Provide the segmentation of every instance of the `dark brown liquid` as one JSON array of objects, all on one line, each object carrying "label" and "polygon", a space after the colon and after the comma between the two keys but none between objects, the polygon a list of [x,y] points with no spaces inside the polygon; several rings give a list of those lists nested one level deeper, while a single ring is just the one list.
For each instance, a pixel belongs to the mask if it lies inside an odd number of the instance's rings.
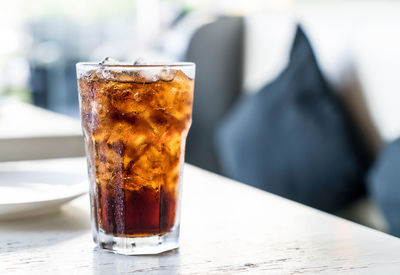
[{"label": "dark brown liquid", "polygon": [[176,71],[171,79],[144,83],[138,76],[126,74],[117,75],[119,81],[99,79],[94,71],[90,76],[79,78],[79,91],[81,99],[81,114],[86,143],[90,178],[92,187],[91,192],[92,213],[97,227],[107,233],[120,236],[145,236],[169,232],[175,223],[179,190],[178,182],[180,177],[180,165],[183,160],[184,144],[191,121],[193,90],[193,80],[189,79],[180,71]]},{"label": "dark brown liquid", "polygon": [[115,195],[105,192],[101,192],[100,204],[100,208],[102,224],[102,229],[106,232],[112,233],[116,235],[143,236],[149,235],[167,233],[173,226],[175,221],[176,201],[176,194],[155,190],[151,188],[143,187],[141,190],[135,191],[124,190],[122,194],[122,200]]}]

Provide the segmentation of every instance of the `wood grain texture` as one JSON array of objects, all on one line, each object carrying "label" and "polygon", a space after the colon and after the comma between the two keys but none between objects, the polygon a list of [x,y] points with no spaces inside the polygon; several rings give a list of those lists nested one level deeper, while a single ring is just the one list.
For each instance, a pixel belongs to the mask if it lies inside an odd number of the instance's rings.
[{"label": "wood grain texture", "polygon": [[[400,274],[400,240],[388,235],[324,213],[210,173],[186,164],[185,166],[180,249],[155,256],[125,256],[112,254],[93,247],[89,225],[89,204],[87,196],[82,197],[65,206],[56,214],[24,220],[0,222],[0,274],[131,274],[227,274],[247,272],[258,274],[330,274],[334,273],[353,274]],[[62,161],[40,161],[41,165],[61,167]],[[80,162],[83,174],[86,168],[83,160],[75,159],[76,163]]]}]

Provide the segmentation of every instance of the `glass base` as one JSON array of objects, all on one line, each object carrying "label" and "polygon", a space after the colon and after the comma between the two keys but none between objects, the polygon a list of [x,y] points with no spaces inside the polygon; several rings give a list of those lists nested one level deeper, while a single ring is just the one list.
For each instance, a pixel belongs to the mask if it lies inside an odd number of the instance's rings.
[{"label": "glass base", "polygon": [[105,249],[109,251],[117,254],[130,255],[141,255],[158,254],[167,251],[175,249],[179,247],[179,227],[174,230],[161,236],[157,235],[145,237],[117,237],[106,233],[100,230],[94,238],[95,243],[101,248]]}]

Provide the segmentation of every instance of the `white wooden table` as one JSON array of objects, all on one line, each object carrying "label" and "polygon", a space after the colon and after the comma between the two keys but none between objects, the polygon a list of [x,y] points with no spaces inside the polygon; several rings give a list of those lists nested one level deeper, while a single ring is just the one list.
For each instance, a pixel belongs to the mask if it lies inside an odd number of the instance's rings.
[{"label": "white wooden table", "polygon": [[[138,274],[232,274],[246,272],[261,274],[313,274],[317,273],[330,274],[334,273],[365,274],[400,274],[400,240],[388,235],[327,214],[230,180],[186,164],[184,178],[183,205],[180,249],[155,256],[125,256],[112,254],[93,247],[89,225],[89,204],[87,195],[67,204],[57,214],[24,220],[0,222],[0,274],[129,274],[134,272]],[[48,167],[76,167],[84,173],[86,168],[83,159],[74,159],[74,165],[62,165],[63,160],[43,162]]]},{"label": "white wooden table", "polygon": [[0,99],[0,161],[11,161],[25,159],[37,159],[84,156],[84,146],[81,126],[79,120],[75,119],[21,102],[14,99]]}]

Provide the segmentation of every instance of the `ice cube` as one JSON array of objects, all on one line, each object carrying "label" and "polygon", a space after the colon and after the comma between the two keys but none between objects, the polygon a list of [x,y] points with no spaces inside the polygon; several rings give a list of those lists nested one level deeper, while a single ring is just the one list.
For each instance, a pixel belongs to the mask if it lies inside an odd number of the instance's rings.
[{"label": "ice cube", "polygon": [[148,67],[150,68],[146,68],[137,72],[136,77],[136,81],[138,82],[151,83],[155,82],[159,80],[159,70],[158,68],[154,68]]},{"label": "ice cube", "polygon": [[113,65],[121,63],[117,60],[113,58],[106,56],[108,57],[104,57],[99,63],[99,65]]},{"label": "ice cube", "polygon": [[133,65],[146,65],[149,63],[147,62],[142,58],[140,57],[136,59],[135,59],[133,63]]},{"label": "ice cube", "polygon": [[167,67],[163,69],[162,69],[160,73],[160,79],[164,81],[172,81],[177,73],[177,71],[176,70],[172,70],[168,67]]}]

